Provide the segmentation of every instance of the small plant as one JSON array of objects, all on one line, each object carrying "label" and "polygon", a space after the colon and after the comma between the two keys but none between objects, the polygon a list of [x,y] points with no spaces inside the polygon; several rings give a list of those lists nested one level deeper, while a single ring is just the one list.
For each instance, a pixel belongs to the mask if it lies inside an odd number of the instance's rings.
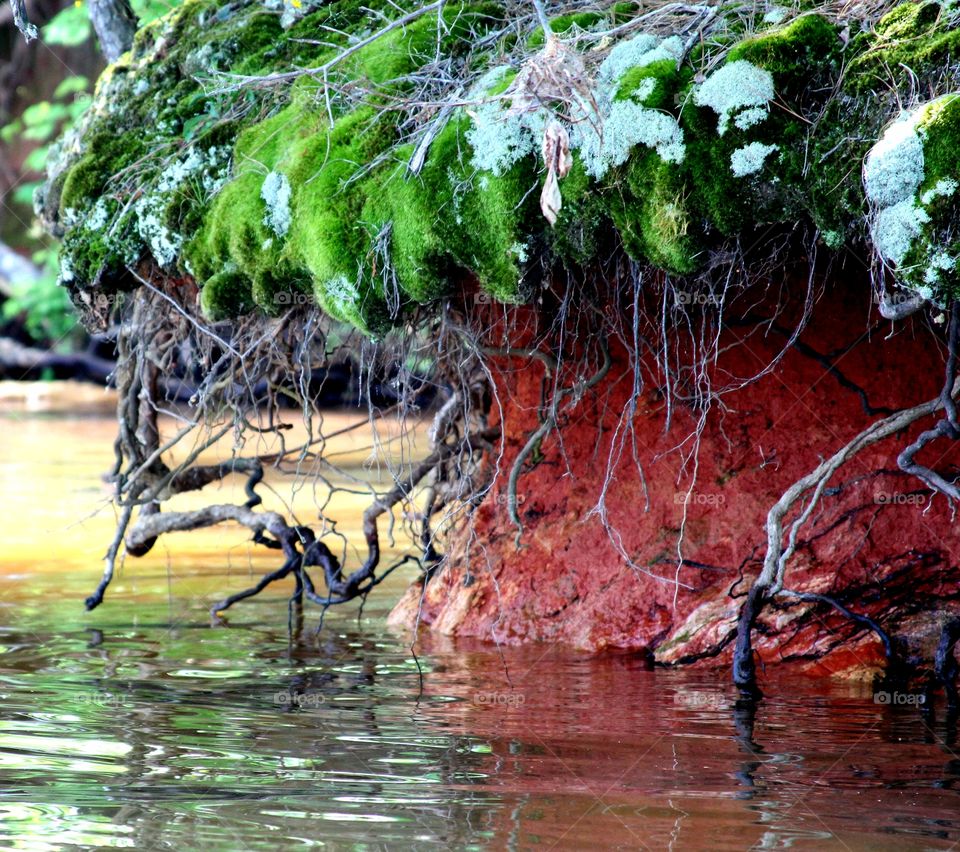
[{"label": "small plant", "polygon": [[2,316],[6,321],[22,317],[24,328],[35,341],[51,344],[68,344],[80,335],[75,312],[65,289],[58,284],[59,262],[56,244],[36,250],[33,255],[33,261],[43,272],[37,280],[11,282],[11,294],[2,305]]}]

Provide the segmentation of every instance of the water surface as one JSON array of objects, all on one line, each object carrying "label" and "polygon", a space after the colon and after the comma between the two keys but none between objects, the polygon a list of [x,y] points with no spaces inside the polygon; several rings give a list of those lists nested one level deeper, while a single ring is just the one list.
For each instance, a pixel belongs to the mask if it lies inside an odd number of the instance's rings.
[{"label": "water surface", "polygon": [[[279,849],[320,846],[337,849],[747,849],[953,849],[960,841],[960,768],[955,724],[942,707],[880,706],[868,686],[766,674],[767,699],[756,710],[736,706],[724,672],[648,670],[633,656],[590,657],[548,646],[514,649],[425,637],[414,656],[407,637],[387,630],[384,617],[408,576],[380,590],[358,620],[356,607],[332,612],[315,639],[316,613],[309,610],[302,634],[291,643],[287,630],[287,585],[234,608],[226,626],[211,627],[208,604],[275,566],[275,555],[250,552],[240,529],[173,536],[146,559],[129,561],[101,609],[85,614],[81,600],[95,585],[113,521],[99,474],[110,466],[113,425],[97,403],[31,411],[24,404],[0,399],[0,701],[0,848],[31,850],[109,847],[140,849]],[[352,464],[365,475],[363,441],[357,441]],[[215,499],[236,499],[240,492],[228,484]],[[347,531],[359,525],[360,498]]]}]

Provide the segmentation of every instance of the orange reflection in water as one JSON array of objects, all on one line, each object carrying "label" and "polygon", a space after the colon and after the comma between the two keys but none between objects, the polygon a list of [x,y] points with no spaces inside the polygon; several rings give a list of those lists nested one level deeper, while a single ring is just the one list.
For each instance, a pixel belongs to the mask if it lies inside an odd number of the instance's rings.
[{"label": "orange reflection in water", "polygon": [[[110,502],[111,489],[104,477],[114,463],[113,444],[116,434],[114,393],[90,386],[55,382],[47,383],[0,383],[0,533],[7,581],[21,573],[68,572],[72,582],[81,576],[92,591],[98,579],[104,554],[115,532],[116,514]],[[401,447],[409,458],[417,458],[425,448],[425,430],[416,419],[401,423],[389,416],[377,421],[374,434],[364,409],[328,413],[323,416],[322,434],[333,436],[323,444],[323,453],[339,470],[305,459],[300,466],[286,464],[291,475],[269,469],[258,491],[263,498],[262,507],[288,513],[291,507],[299,521],[320,529],[320,509],[352,546],[346,551],[348,570],[363,560],[360,518],[372,499],[371,487],[383,492],[394,484],[386,459],[398,460]],[[128,560],[109,591],[110,598],[166,593],[172,583],[176,594],[217,598],[250,585],[249,580],[278,566],[277,554],[250,544],[250,532],[233,524],[166,535],[146,557]],[[178,495],[164,504],[164,511],[185,510],[215,503],[245,503],[244,477],[233,475],[198,492]],[[281,448],[277,434],[260,435],[237,447],[231,431],[198,456],[197,463],[215,463],[235,455],[268,454]],[[283,418],[290,428],[281,432],[287,447],[297,447],[317,438],[317,425],[311,438],[298,412],[289,410]],[[181,460],[210,434],[198,431],[165,457],[171,464]],[[161,417],[162,442],[174,436],[184,424],[169,416]],[[319,472],[342,491],[332,493],[316,476]],[[329,545],[344,556],[342,538],[330,537]],[[386,561],[397,554],[384,536]],[[406,540],[398,525],[396,545],[406,546]]]}]

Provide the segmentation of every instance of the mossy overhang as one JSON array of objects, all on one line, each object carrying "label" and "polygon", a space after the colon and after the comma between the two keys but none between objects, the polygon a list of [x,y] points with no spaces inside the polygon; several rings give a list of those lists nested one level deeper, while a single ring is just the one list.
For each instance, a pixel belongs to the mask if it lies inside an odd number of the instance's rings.
[{"label": "mossy overhang", "polygon": [[[103,72],[90,109],[53,150],[36,206],[43,220],[62,240],[61,281],[74,292],[136,285],[126,271],[147,259],[171,276],[191,276],[199,286],[199,307],[213,321],[254,311],[277,315],[304,300],[372,335],[404,321],[410,309],[449,298],[468,282],[505,304],[534,298],[547,269],[588,266],[617,242],[634,258],[677,275],[694,274],[725,241],[759,225],[811,223],[831,250],[865,251],[892,214],[863,188],[861,167],[898,119],[915,115],[921,161],[913,206],[921,211],[895,258],[875,247],[898,283],[942,304],[960,293],[956,269],[960,164],[956,53],[960,13],[933,1],[876,7],[818,4],[799,10],[747,10],[733,3],[678,12],[621,2],[554,16],[551,36],[515,7],[489,3],[383,4],[376,22],[356,0],[272,7],[252,0],[191,0],[139,32],[132,50]],[[541,152],[547,128],[571,148],[571,166],[557,181],[562,205],[552,226],[536,202],[552,173]]]}]

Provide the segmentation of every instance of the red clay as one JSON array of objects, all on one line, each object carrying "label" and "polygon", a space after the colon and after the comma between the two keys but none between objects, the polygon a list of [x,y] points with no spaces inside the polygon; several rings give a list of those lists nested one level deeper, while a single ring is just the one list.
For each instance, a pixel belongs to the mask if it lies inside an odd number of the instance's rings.
[{"label": "red clay", "polygon": [[[614,368],[596,393],[587,396],[564,425],[561,444],[555,433],[543,443],[543,460],[520,478],[522,537],[519,551],[505,504],[506,475],[475,515],[472,537],[461,530],[450,544],[451,564],[428,584],[421,611],[422,622],[443,633],[512,643],[559,642],[594,651],[612,648],[649,653],[666,663],[713,651],[730,635],[743,592],[757,572],[765,550],[764,522],[769,508],[792,483],[882,415],[866,413],[859,396],[810,355],[791,348],[773,373],[724,398],[725,410],[714,407],[701,437],[695,483],[689,443],[676,449],[696,428],[696,412],[675,404],[671,429],[665,433],[665,399],[659,388],[646,387],[633,423],[650,505],[627,442],[606,500],[609,520],[639,571],[626,566],[595,512],[619,418],[629,402],[632,376],[623,348],[613,348]],[[929,660],[943,613],[959,609],[954,529],[949,505],[897,471],[896,456],[913,433],[932,424],[931,418],[909,434],[876,445],[848,464],[831,485],[845,487],[826,496],[806,527],[787,576],[787,587],[839,596],[854,610],[875,616],[913,652]],[[835,287],[818,300],[801,342],[823,354],[853,348],[833,359],[839,371],[865,391],[873,407],[903,408],[936,396],[942,383],[943,353],[919,320],[883,325],[867,340],[864,333],[877,318],[865,292]],[[796,605],[766,614],[756,645],[763,660],[801,659],[819,673],[870,672],[883,660],[879,641],[824,606]],[[541,365],[499,357],[491,360],[504,408],[503,428],[507,441],[504,471],[536,425],[543,373]],[[718,384],[757,373],[782,351],[784,335],[726,329],[721,346],[729,346],[714,370]],[[393,618],[396,623],[412,623],[422,589],[416,587],[397,605]],[[926,461],[942,466],[950,462],[951,445],[936,443]],[[729,644],[710,660],[728,662]],[[680,526],[684,564],[677,567]]]}]

